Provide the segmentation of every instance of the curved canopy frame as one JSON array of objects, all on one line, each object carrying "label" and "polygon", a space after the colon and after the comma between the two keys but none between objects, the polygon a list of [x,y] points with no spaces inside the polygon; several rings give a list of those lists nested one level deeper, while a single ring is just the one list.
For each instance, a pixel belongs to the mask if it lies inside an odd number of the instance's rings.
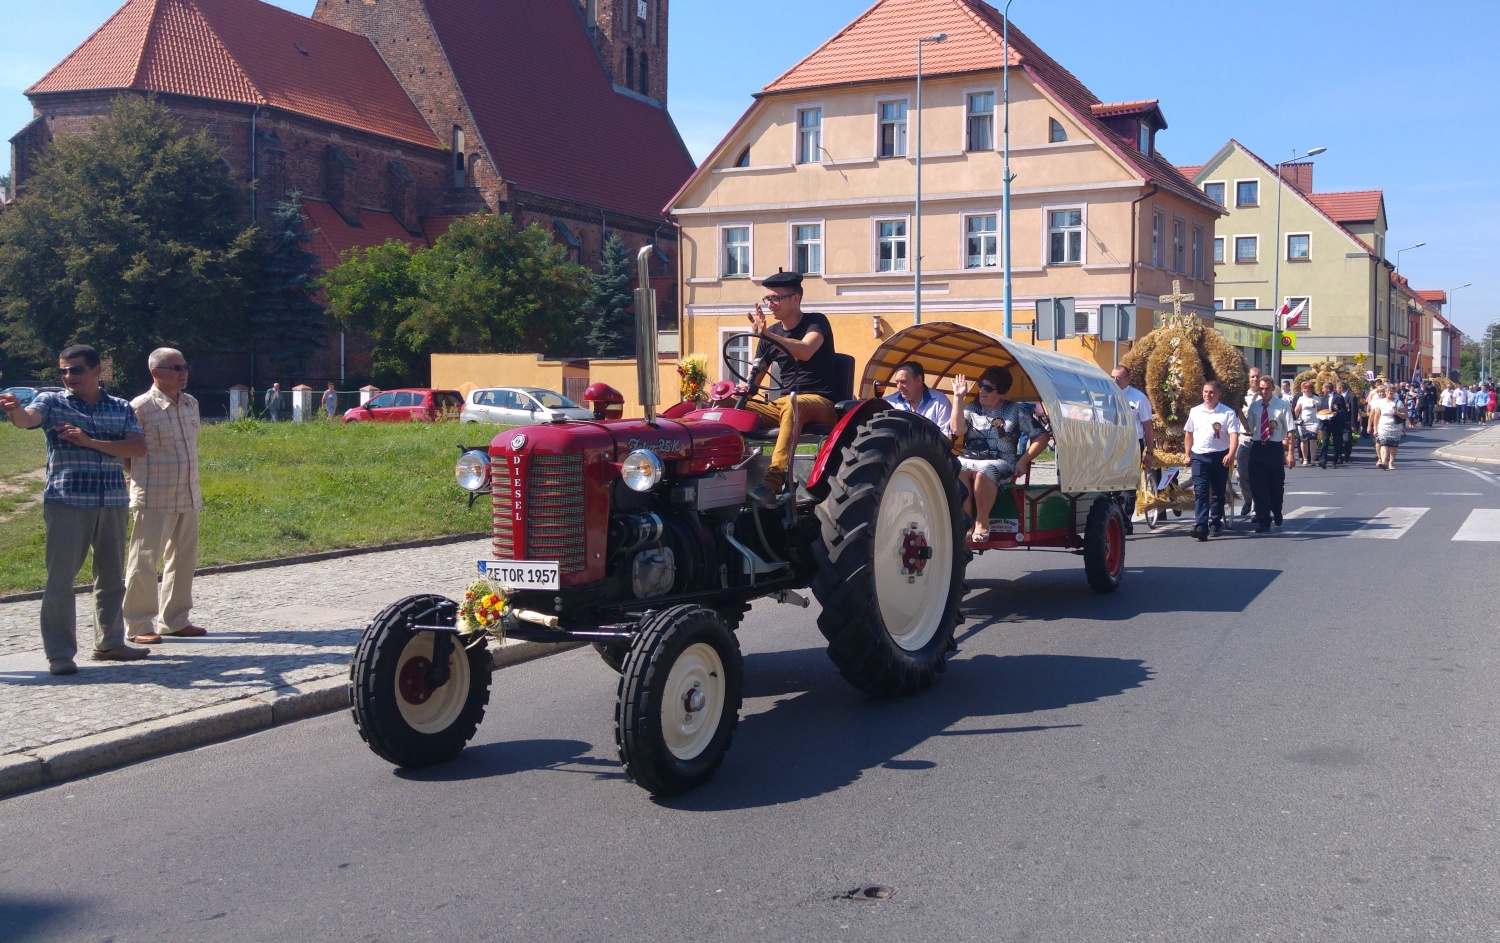
[{"label": "curved canopy frame", "polygon": [[1091,362],[951,322],[928,322],[903,329],[884,341],[867,363],[860,381],[859,395],[864,398],[876,396],[876,383],[887,384],[897,367],[910,360],[922,364],[930,387],[951,394],[951,379],[960,372],[973,379],[990,366],[1000,367],[1009,373],[1013,382],[1006,399],[1041,403],[1052,421],[1060,489],[1066,492],[1130,490],[1138,486],[1141,466],[1134,419],[1124,396],[1110,376]]}]

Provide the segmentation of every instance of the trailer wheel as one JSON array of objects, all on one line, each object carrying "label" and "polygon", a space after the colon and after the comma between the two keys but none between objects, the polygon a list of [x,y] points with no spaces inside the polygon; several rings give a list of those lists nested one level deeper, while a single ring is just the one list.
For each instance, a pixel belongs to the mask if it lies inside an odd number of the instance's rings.
[{"label": "trailer wheel", "polygon": [[904,412],[886,411],[868,419],[842,453],[837,474],[831,478],[829,494],[816,509],[822,538],[813,548],[819,571],[811,587],[822,608],[817,624],[829,642],[828,654],[844,678],[856,687],[876,697],[912,693],[928,688],[953,646],[967,562],[962,494],[948,442],[932,422]]},{"label": "trailer wheel", "polygon": [[737,727],[742,696],[743,665],[737,639],[715,611],[692,605],[681,605],[647,615],[625,661],[617,700],[615,737],[624,771],[638,785],[657,796],[675,795],[707,782],[721,764]]},{"label": "trailer wheel", "polygon": [[1090,508],[1085,527],[1083,552],[1085,571],[1090,588],[1097,593],[1108,593],[1117,589],[1123,576],[1126,541],[1123,515],[1115,501],[1106,495],[1095,499]]},{"label": "trailer wheel", "polygon": [[351,663],[349,690],[352,714],[360,735],[376,754],[402,768],[422,767],[446,760],[459,753],[478,728],[487,704],[492,670],[488,650],[482,644],[466,650],[458,639],[452,639],[448,681],[433,688],[426,683],[434,652],[435,633],[411,630],[411,623],[453,626],[458,608],[450,601],[439,595],[415,595],[392,604],[378,614],[364,632]]}]

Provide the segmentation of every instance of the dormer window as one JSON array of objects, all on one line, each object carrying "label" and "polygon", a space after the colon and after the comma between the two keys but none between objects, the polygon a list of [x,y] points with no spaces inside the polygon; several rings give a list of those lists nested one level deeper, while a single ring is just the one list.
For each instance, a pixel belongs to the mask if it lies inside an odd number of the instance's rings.
[{"label": "dormer window", "polygon": [[1139,151],[1146,156],[1152,156],[1154,143],[1154,131],[1147,122],[1143,121],[1138,124],[1137,142]]},{"label": "dormer window", "polygon": [[1067,141],[1067,136],[1066,131],[1059,121],[1054,118],[1049,118],[1049,143],[1058,143]]}]

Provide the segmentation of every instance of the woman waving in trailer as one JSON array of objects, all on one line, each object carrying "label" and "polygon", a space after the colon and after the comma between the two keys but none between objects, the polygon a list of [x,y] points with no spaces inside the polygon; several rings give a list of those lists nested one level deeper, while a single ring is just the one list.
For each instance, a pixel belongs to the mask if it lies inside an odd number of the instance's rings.
[{"label": "woman waving in trailer", "polygon": [[[968,377],[959,373],[953,380],[955,406],[952,417],[953,432],[964,444],[959,460],[962,470],[960,477],[968,490],[966,509],[972,513],[975,522],[971,540],[981,543],[989,538],[989,516],[1000,488],[1027,474],[1031,463],[1047,446],[1050,436],[1031,406],[1004,398],[1012,385],[1011,374],[1003,368],[993,366],[984,370],[977,383],[975,402],[964,403],[970,389]],[[1026,452],[1020,455],[1020,441],[1023,434],[1027,440]]]}]

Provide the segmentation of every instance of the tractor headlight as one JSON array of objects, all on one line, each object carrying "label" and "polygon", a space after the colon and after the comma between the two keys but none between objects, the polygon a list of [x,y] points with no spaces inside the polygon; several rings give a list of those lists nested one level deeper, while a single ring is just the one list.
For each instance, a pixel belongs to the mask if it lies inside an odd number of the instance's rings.
[{"label": "tractor headlight", "polygon": [[455,465],[455,477],[459,486],[468,492],[480,492],[490,485],[490,463],[488,455],[484,451],[472,450],[463,453]]},{"label": "tractor headlight", "polygon": [[662,480],[664,473],[664,463],[654,452],[647,450],[635,450],[626,457],[621,467],[622,480],[632,491],[645,492],[652,490]]}]

